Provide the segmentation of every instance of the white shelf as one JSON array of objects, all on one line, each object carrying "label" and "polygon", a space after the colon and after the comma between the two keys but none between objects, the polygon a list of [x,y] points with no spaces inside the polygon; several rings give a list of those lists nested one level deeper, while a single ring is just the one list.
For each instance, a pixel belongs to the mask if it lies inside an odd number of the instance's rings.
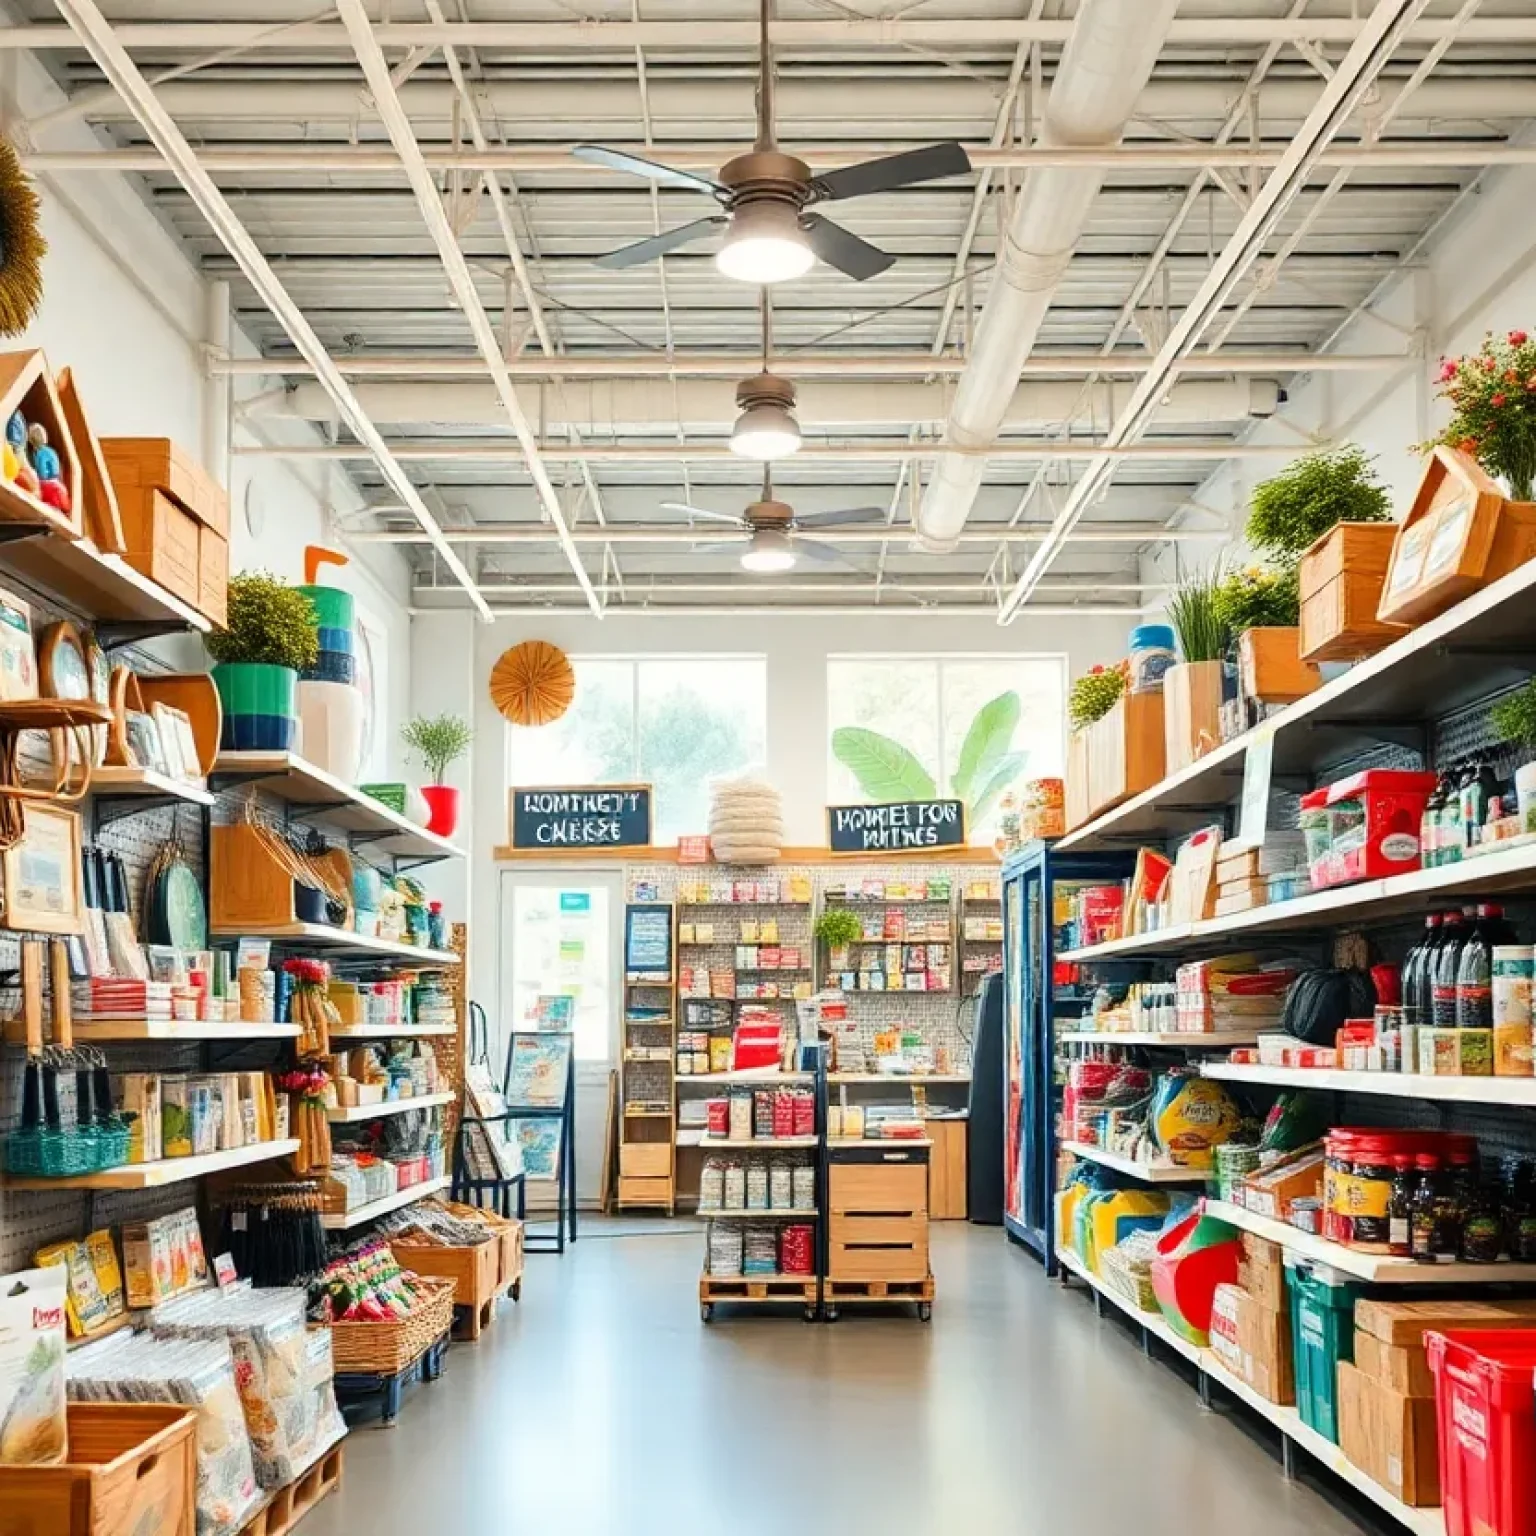
[{"label": "white shelf", "polygon": [[285,1139],[207,1154],[132,1164],[88,1174],[57,1178],[4,1176],[4,1187],[18,1191],[93,1190],[100,1191],[156,1188],[197,1179],[204,1176],[292,1155],[300,1149],[298,1139]]},{"label": "white shelf", "polygon": [[880,1073],[834,1073],[828,1075],[829,1084],[868,1084],[963,1085],[972,1081],[969,1073],[954,1074],[926,1073],[898,1074]]},{"label": "white shelf", "polygon": [[375,1201],[344,1213],[327,1213],[322,1216],[322,1225],[326,1230],[345,1231],[415,1202],[420,1199],[448,1188],[452,1181],[450,1176],[442,1175],[416,1184]]},{"label": "white shelf", "polygon": [[238,776],[280,799],[309,807],[314,819],[339,830],[383,834],[368,846],[393,855],[422,859],[466,857],[464,849],[393,810],[295,753],[247,751],[220,752],[215,762],[215,774]]},{"label": "white shelf", "polygon": [[1259,1030],[1247,1030],[1200,1032],[1119,1032],[1061,1031],[1056,1033],[1055,1040],[1059,1043],[1104,1044],[1197,1049],[1210,1049],[1252,1045],[1256,1042]]},{"label": "white shelf", "polygon": [[283,924],[259,925],[221,925],[210,928],[211,935],[218,938],[266,938],[283,947],[326,950],[339,955],[349,952],[361,956],[384,956],[412,961],[421,966],[458,966],[461,956],[451,951],[441,951],[341,929],[322,924],[294,922]]},{"label": "white shelf", "polygon": [[1159,1313],[1146,1313],[1087,1271],[1075,1254],[1058,1248],[1057,1259],[1062,1266],[1185,1359],[1197,1364],[1207,1375],[1331,1471],[1417,1536],[1444,1536],[1444,1518],[1441,1508],[1414,1508],[1404,1504],[1345,1457],[1339,1447],[1306,1425],[1295,1408],[1272,1403],[1236,1376],[1210,1351],[1201,1349],[1172,1331]]},{"label": "white shelf", "polygon": [[450,1023],[437,1025],[412,1025],[378,1026],[357,1025],[331,1028],[328,1035],[331,1040],[367,1040],[389,1038],[431,1038],[453,1036],[456,1032],[456,1026]]},{"label": "white shelf", "polygon": [[449,1091],[387,1101],[380,1103],[326,1109],[326,1120],[332,1124],[350,1124],[413,1111],[439,1107],[453,1102],[455,1095]]},{"label": "white shelf", "polygon": [[745,1083],[790,1084],[812,1082],[815,1074],[807,1072],[787,1072],[771,1068],[733,1070],[725,1072],[704,1074],[681,1074],[676,1077],[676,1085],[681,1088],[695,1083],[706,1087],[718,1084]]},{"label": "white shelf", "polygon": [[[77,1044],[101,1045],[124,1042],[194,1043],[204,1041],[239,1042],[298,1038],[300,1027],[292,1024],[182,1021],[138,1018],[77,1017],[73,1021],[73,1034]],[[4,1039],[19,1044],[23,1038],[21,1020],[13,1020],[4,1025]]]},{"label": "white shelf", "polygon": [[1409,1074],[1281,1067],[1209,1062],[1202,1066],[1203,1076],[1234,1082],[1332,1090],[1389,1097],[1530,1107],[1536,1106],[1536,1077],[1429,1076]]},{"label": "white shelf", "polygon": [[742,1209],[700,1209],[695,1212],[701,1219],[710,1220],[724,1219],[735,1220],[809,1220],[819,1218],[819,1212],[815,1208],[803,1209],[775,1209],[761,1210],[740,1208]]},{"label": "white shelf", "polygon": [[[1528,678],[1517,657],[1529,641],[1531,596],[1536,589],[1536,563],[1528,562],[1400,638],[1264,723],[1275,732],[1273,766],[1277,774],[1313,768],[1321,759],[1342,760],[1366,745],[1377,746],[1376,724],[1382,720],[1420,721],[1427,699],[1441,715]],[[1185,769],[1074,830],[1055,845],[1058,852],[1107,846],[1109,837],[1167,836],[1175,821],[1191,830],[1214,819],[1215,812],[1238,797],[1248,736],[1223,744]],[[1174,805],[1198,807],[1193,811],[1174,812]]]},{"label": "white shelf", "polygon": [[99,766],[92,769],[90,787],[91,794],[136,797],[173,797],[192,804],[210,807],[216,803],[216,799],[203,782],[176,778],[152,769],[121,766]]},{"label": "white shelf", "polygon": [[1447,1285],[1525,1283],[1536,1281],[1536,1264],[1506,1263],[1482,1264],[1461,1263],[1419,1264],[1407,1258],[1361,1251],[1300,1230],[1287,1223],[1250,1212],[1246,1208],[1218,1200],[1206,1200],[1205,1209],[1209,1215],[1282,1246],[1286,1251],[1326,1264],[1346,1274],[1378,1284],[1413,1285]]},{"label": "white shelf", "polygon": [[769,1151],[800,1148],[814,1148],[820,1145],[816,1136],[804,1137],[767,1137],[738,1140],[712,1137],[705,1133],[697,1143],[679,1143],[684,1144],[696,1144],[707,1150],[740,1150]]},{"label": "white shelf", "polygon": [[1213,1171],[1144,1163],[1093,1145],[1069,1141],[1061,1144],[1063,1149],[1080,1158],[1115,1170],[1144,1182],[1155,1184],[1203,1184],[1215,1176]]}]

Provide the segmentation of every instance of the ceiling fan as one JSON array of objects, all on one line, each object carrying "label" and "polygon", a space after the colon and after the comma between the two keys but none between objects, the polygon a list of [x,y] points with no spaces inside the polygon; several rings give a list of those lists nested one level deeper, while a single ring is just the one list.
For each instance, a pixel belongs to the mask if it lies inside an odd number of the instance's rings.
[{"label": "ceiling fan", "polygon": [[[885,509],[873,506],[797,514],[791,505],[774,499],[770,467],[765,463],[762,499],[749,504],[741,514],[722,513],[679,502],[661,502],[662,509],[682,512],[694,518],[728,524],[751,533],[751,541],[739,559],[743,569],[756,574],[780,573],[793,569],[800,555],[815,561],[848,564],[842,554],[822,544],[797,537],[805,530],[862,524],[874,519],[885,520]],[[719,552],[740,548],[738,540],[695,547],[700,552]]]},{"label": "ceiling fan", "polygon": [[573,147],[576,158],[673,187],[699,192],[718,201],[726,210],[600,256],[596,265],[618,270],[646,263],[726,228],[725,241],[714,258],[722,274],[746,283],[769,284],[800,277],[819,259],[860,282],[876,276],[891,266],[896,258],[808,208],[818,204],[889,191],[968,173],[972,165],[959,142],[943,142],[815,175],[804,161],[779,150],[774,139],[773,70],[768,34],[770,0],[761,0],[757,138],[753,150],[730,160],[714,178],[668,166],[607,146],[585,143]]}]

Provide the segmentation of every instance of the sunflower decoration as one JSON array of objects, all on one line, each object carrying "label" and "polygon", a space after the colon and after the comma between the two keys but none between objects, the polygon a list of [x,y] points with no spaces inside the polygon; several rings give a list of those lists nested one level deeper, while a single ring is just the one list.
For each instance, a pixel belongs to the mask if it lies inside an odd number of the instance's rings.
[{"label": "sunflower decoration", "polygon": [[43,291],[42,263],[48,248],[40,228],[41,200],[12,143],[0,136],[0,334],[11,336],[23,333],[38,311]]},{"label": "sunflower decoration", "polygon": [[538,727],[552,723],[565,713],[574,698],[575,676],[571,663],[564,653],[547,641],[529,640],[514,646],[501,656],[490,674],[490,690],[492,701],[503,716],[517,725]]}]

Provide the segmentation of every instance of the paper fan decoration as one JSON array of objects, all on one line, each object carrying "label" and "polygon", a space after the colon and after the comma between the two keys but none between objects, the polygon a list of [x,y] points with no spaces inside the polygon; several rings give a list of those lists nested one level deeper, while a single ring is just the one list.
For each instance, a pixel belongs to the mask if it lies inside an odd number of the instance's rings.
[{"label": "paper fan decoration", "polygon": [[490,693],[493,702],[501,714],[514,724],[533,727],[544,726],[558,719],[567,711],[574,697],[575,677],[572,666],[564,653],[547,641],[529,640],[510,648],[497,661],[490,675]]},{"label": "paper fan decoration", "polygon": [[24,332],[38,311],[42,296],[42,261],[49,247],[41,232],[41,203],[30,176],[25,171],[11,142],[0,137],[0,335],[13,336]]}]

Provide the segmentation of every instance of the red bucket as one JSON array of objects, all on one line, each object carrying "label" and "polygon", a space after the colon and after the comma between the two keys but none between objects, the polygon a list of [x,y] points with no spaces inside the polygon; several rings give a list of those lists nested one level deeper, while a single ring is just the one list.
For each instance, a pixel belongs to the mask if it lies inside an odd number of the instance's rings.
[{"label": "red bucket", "polygon": [[1536,1531],[1536,1404],[1533,1400],[1533,1374],[1536,1370],[1536,1333],[1530,1330],[1504,1329],[1425,1334],[1428,1359],[1436,1381],[1440,1477],[1447,1536],[1532,1536]]}]

